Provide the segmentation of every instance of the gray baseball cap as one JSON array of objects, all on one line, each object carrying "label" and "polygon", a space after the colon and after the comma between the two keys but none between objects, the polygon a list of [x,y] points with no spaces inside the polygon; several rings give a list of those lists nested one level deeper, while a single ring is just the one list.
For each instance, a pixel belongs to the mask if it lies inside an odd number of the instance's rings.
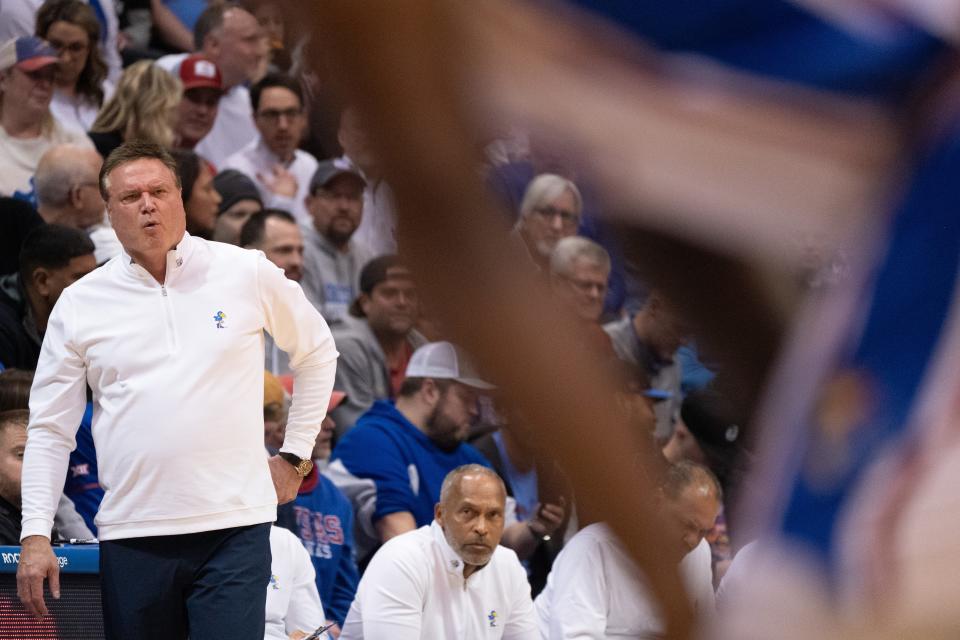
[{"label": "gray baseball cap", "polygon": [[320,162],[310,181],[309,190],[311,194],[315,194],[318,189],[325,187],[336,178],[345,175],[351,176],[360,181],[362,185],[366,186],[366,181],[358,171],[341,159],[333,159]]},{"label": "gray baseball cap", "polygon": [[409,378],[451,379],[474,388],[484,390],[491,390],[497,387],[481,379],[465,354],[451,343],[442,341],[424,344],[413,353],[407,367],[405,375]]}]

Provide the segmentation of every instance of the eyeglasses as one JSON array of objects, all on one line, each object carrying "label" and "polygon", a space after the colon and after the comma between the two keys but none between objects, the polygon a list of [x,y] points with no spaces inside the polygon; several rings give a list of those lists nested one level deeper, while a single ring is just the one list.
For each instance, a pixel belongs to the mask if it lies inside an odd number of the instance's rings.
[{"label": "eyeglasses", "polygon": [[77,55],[85,52],[88,48],[88,44],[79,42],[65,43],[53,40],[49,41],[50,46],[60,53],[67,52],[73,55]]},{"label": "eyeglasses", "polygon": [[48,65],[28,72],[18,68],[18,70],[34,82],[52,82],[56,72],[55,65]]},{"label": "eyeglasses", "polygon": [[265,121],[271,124],[275,124],[279,122],[281,118],[285,118],[288,122],[294,120],[302,115],[302,110],[291,108],[292,109],[280,110],[267,110],[259,112],[257,117],[261,118]]},{"label": "eyeglasses", "polygon": [[607,289],[607,284],[603,283],[577,279],[565,276],[564,279],[571,284],[572,287],[582,294],[591,294],[595,289],[600,296],[605,296]]},{"label": "eyeglasses", "polygon": [[564,226],[573,226],[578,224],[579,220],[579,215],[569,211],[567,211],[550,206],[536,207],[533,211],[547,220],[551,221],[559,217]]}]

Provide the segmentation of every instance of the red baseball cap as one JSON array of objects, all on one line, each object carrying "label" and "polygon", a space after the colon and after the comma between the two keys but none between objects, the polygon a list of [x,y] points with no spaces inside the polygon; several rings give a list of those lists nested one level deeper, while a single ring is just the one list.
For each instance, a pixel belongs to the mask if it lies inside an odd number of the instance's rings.
[{"label": "red baseball cap", "polygon": [[14,66],[26,72],[30,72],[55,63],[59,61],[57,51],[50,46],[46,41],[34,36],[25,36],[8,40],[0,49],[0,70],[5,70]]},{"label": "red baseball cap", "polygon": [[211,88],[221,91],[223,90],[222,79],[220,71],[216,64],[211,60],[201,55],[195,54],[187,57],[180,63],[179,76],[183,85],[184,91],[196,88]]}]

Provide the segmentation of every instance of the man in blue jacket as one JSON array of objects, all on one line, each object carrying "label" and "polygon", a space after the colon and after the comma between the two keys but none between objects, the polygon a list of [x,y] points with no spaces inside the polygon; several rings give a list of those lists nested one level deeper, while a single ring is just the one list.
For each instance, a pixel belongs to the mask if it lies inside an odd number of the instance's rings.
[{"label": "man in blue jacket", "polygon": [[383,542],[395,536],[428,524],[432,521],[442,482],[447,473],[461,465],[475,463],[489,466],[488,461],[475,449],[464,441],[471,423],[476,418],[478,392],[494,388],[474,374],[461,353],[449,342],[424,344],[413,354],[406,370],[406,376],[395,402],[377,401],[337,445],[326,474],[350,499],[355,509],[357,556],[363,562]]}]

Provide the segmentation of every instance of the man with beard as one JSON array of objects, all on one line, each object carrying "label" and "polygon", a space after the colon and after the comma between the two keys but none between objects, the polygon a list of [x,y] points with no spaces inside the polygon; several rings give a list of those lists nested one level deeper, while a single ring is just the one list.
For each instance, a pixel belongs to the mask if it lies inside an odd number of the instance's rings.
[{"label": "man with beard", "polygon": [[385,545],[372,560],[362,580],[341,634],[341,640],[384,638],[420,639],[425,638],[457,638],[464,640],[509,638],[519,640],[534,640],[538,638],[525,572],[514,553],[498,544],[505,527],[505,488],[499,477],[485,466],[471,464],[456,468],[445,477],[431,522],[426,526],[397,537]]},{"label": "man with beard", "polygon": [[334,337],[341,355],[337,369],[336,385],[349,397],[333,414],[339,436],[354,426],[361,415],[369,409],[375,401],[396,398],[407,374],[407,366],[415,349],[427,342],[426,338],[414,329],[418,314],[417,292],[409,271],[396,256],[388,255],[371,260],[361,271],[359,287],[360,291],[349,308],[350,321],[334,327]]},{"label": "man with beard", "polygon": [[357,556],[363,563],[380,544],[400,534],[430,524],[434,515],[434,506],[440,499],[443,480],[447,473],[464,464],[490,465],[477,450],[464,442],[471,424],[477,415],[478,391],[494,388],[474,373],[462,354],[449,342],[435,342],[420,347],[411,358],[396,402],[377,400],[336,447],[326,474],[351,501],[355,510]]},{"label": "man with beard", "polygon": [[366,248],[352,239],[363,218],[363,195],[366,182],[358,171],[335,160],[321,162],[311,181],[309,194],[305,200],[313,224],[302,227],[305,242],[303,288],[308,298],[318,309],[330,325],[344,321],[350,304],[358,294],[360,270],[373,256]]}]

